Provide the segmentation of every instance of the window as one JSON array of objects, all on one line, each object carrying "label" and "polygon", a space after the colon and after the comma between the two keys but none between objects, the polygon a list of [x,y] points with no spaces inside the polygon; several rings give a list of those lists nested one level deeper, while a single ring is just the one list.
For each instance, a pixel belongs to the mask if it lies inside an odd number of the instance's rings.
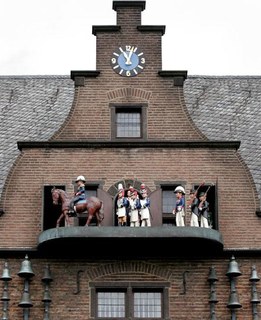
[{"label": "window", "polygon": [[86,184],[85,188],[87,196],[87,198],[92,196],[97,197],[97,190],[98,186],[96,185],[90,185]]},{"label": "window", "polygon": [[174,189],[168,190],[166,189],[165,191],[163,188],[162,193],[163,199],[163,213],[172,213],[173,209],[175,205],[175,194],[173,192]]},{"label": "window", "polygon": [[91,283],[90,285],[92,289],[92,317],[99,320],[104,319],[162,319],[167,318],[168,311],[168,307],[167,303],[168,299],[168,283],[140,283],[134,282],[106,283]]},{"label": "window", "polygon": [[161,186],[162,192],[162,224],[165,225],[176,225],[175,221],[175,217],[173,214],[173,210],[176,204],[176,196],[174,192],[175,188],[179,185],[174,184],[172,185],[163,185]]},{"label": "window", "polygon": [[[98,185],[96,184],[86,184],[85,186],[85,190],[87,198],[93,196],[97,197],[97,193]],[[87,217],[87,214],[85,213],[78,213],[78,226],[85,226]],[[97,221],[96,217],[93,217],[92,222],[91,220],[90,226],[95,226],[97,225]]]},{"label": "window", "polygon": [[[54,186],[47,185],[49,186],[43,186],[43,208],[42,229],[43,231],[51,228],[55,228],[56,227],[56,223],[61,214],[61,210],[62,210],[60,202],[58,205],[54,205],[52,199],[52,195],[51,191]],[[87,197],[96,196],[97,198],[97,190],[99,185],[96,183],[92,183],[94,184],[87,184],[85,188],[86,189]],[[86,223],[86,213],[81,213],[83,214],[78,214],[78,219],[75,219],[75,225],[84,226]],[[54,187],[64,190],[66,190],[65,185],[57,185]],[[96,225],[96,218],[95,216],[92,220],[91,225]],[[61,227],[65,226],[65,222],[63,218],[60,223]],[[73,193],[72,192],[71,197],[73,197]]]},{"label": "window", "polygon": [[154,290],[150,291],[138,292],[134,292],[134,318],[161,318],[162,314],[162,292],[158,292]]},{"label": "window", "polygon": [[140,138],[141,136],[141,115],[140,110],[128,110],[130,111],[117,110],[116,115],[116,137],[119,138],[126,138],[124,137],[130,138],[134,137],[135,138]]},{"label": "window", "polygon": [[97,294],[97,314],[98,318],[118,318],[125,317],[125,292],[115,291],[98,291]]},{"label": "window", "polygon": [[[55,228],[57,220],[61,214],[61,204],[55,205],[53,204],[51,191],[53,187],[54,186],[44,186],[43,189],[43,212],[42,225],[42,229],[43,231],[51,228]],[[63,185],[57,185],[54,187],[65,190],[65,186]],[[64,221],[61,221],[61,226],[64,226]]]},{"label": "window", "polygon": [[147,132],[146,105],[128,105],[124,106],[124,105],[117,106],[113,105],[111,108],[112,135],[112,139],[145,139],[147,135],[146,130]]},{"label": "window", "polygon": [[198,189],[198,196],[201,192],[205,192],[207,193],[207,197],[206,199],[209,204],[208,213],[208,221],[211,228],[218,230],[218,206],[217,187],[217,183],[216,185],[210,184],[205,184],[199,188],[199,186],[200,185],[196,184],[193,186],[195,190]]}]

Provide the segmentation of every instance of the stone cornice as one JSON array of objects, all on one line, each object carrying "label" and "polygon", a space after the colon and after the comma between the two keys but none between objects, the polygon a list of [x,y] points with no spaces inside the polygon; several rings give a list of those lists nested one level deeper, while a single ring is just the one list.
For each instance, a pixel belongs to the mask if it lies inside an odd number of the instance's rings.
[{"label": "stone cornice", "polygon": [[237,150],[240,146],[240,141],[128,141],[123,141],[18,141],[17,144],[20,151],[24,149],[41,148],[189,148],[210,148],[231,149],[235,149]]},{"label": "stone cornice", "polygon": [[120,31],[121,27],[117,25],[95,25],[93,26],[92,27],[92,34],[96,36],[97,32],[116,32]]},{"label": "stone cornice", "polygon": [[144,9],[145,11],[146,1],[122,1],[116,0],[118,1],[113,1],[113,10],[116,11],[117,11],[117,8],[122,7],[141,7],[142,12]]},{"label": "stone cornice", "polygon": [[86,71],[82,70],[83,71],[79,70],[74,70],[72,71],[71,72],[71,79],[74,80],[75,80],[76,77],[95,77],[99,76],[100,72],[101,71],[91,70],[90,71],[84,70]]}]

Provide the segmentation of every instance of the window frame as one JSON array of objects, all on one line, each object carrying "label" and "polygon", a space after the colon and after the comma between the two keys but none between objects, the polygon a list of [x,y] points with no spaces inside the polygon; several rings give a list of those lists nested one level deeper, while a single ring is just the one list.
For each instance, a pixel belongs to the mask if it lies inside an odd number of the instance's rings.
[{"label": "window frame", "polygon": [[[184,187],[185,189],[185,183],[183,182],[179,183],[176,182],[169,184],[163,184],[165,183],[160,184],[161,189],[162,193],[162,225],[171,225],[176,226],[176,221],[175,217],[172,212],[175,207],[176,203],[176,196],[174,192],[175,188],[180,185]],[[164,206],[164,192],[167,191],[171,191],[173,194],[173,206],[171,212],[164,212],[163,208]]]},{"label": "window frame", "polygon": [[[202,185],[198,191],[197,199],[200,192],[206,192],[208,189],[207,197],[207,202],[209,202],[209,216],[210,214],[209,221],[210,225],[213,230],[219,230],[218,221],[218,199],[217,184],[207,183],[206,182],[203,186]],[[196,190],[199,186],[201,184],[195,183],[192,185],[192,189]]]},{"label": "window frame", "polygon": [[[109,105],[111,109],[111,137],[113,141],[120,141],[124,140],[131,141],[143,141],[147,140],[147,110],[148,104],[144,103],[127,103],[129,104],[123,103],[112,103]],[[136,111],[140,113],[140,132],[141,136],[139,137],[117,137],[117,113],[120,112],[134,112]]]},{"label": "window frame", "polygon": [[[161,318],[152,318],[156,320],[169,318],[169,289],[170,285],[169,282],[138,282],[132,281],[130,282],[90,282],[91,294],[91,317],[98,320],[119,319],[129,319],[127,320],[136,319],[134,320],[143,319],[153,319],[151,318],[140,317],[142,318],[134,318],[134,293],[143,291],[146,292],[161,292]],[[112,292],[119,289],[119,292],[125,292],[126,296],[125,297],[125,318],[121,317],[120,318],[110,317],[98,317],[98,292],[101,292],[102,290],[107,291],[111,290]]]},{"label": "window frame", "polygon": [[[55,186],[53,185],[43,185],[42,188],[42,193],[43,197],[42,202],[42,213],[41,230],[44,231],[56,227],[56,222],[59,217],[61,214],[61,204],[55,205],[53,204],[52,199],[51,189]],[[66,186],[62,184],[56,184],[55,187],[66,191]],[[64,226],[65,222],[62,219],[60,226]]]},{"label": "window frame", "polygon": [[[87,182],[89,183],[85,183],[85,190],[88,198],[92,196],[98,197],[97,196],[99,185],[99,183],[95,182]],[[77,213],[78,221],[77,225],[80,226],[85,226],[87,217],[87,214],[85,213]],[[90,226],[95,226],[97,225],[97,221],[95,216],[94,216],[90,224]],[[75,186],[75,191],[77,188],[77,186]]]},{"label": "window frame", "polygon": [[[43,185],[42,190],[43,199],[42,202],[42,211],[41,226],[41,230],[44,231],[56,227],[56,223],[61,214],[61,204],[53,205],[52,200],[51,189],[55,186],[51,185]],[[94,196],[98,197],[98,189],[102,183],[98,181],[99,182],[89,182],[85,184],[85,189],[87,193],[87,197]],[[74,226],[85,226],[86,222],[87,214],[85,213],[78,213],[78,219],[75,219]],[[65,190],[67,192],[65,184],[58,184],[54,187]],[[96,217],[94,217],[90,225],[96,226]],[[65,222],[63,218],[60,223],[60,226],[63,227],[65,226]],[[73,180],[71,184],[74,184],[74,191],[77,191],[77,186]],[[71,194],[72,199],[74,194]]]}]

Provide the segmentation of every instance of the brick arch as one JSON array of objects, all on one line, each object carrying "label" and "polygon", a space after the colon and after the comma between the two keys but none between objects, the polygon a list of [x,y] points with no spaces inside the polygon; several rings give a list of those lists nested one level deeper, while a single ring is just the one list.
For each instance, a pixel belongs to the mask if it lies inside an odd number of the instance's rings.
[{"label": "brick arch", "polygon": [[118,98],[127,97],[127,98],[134,97],[148,101],[150,100],[152,93],[152,91],[148,91],[143,89],[130,87],[122,87],[124,88],[115,89],[108,92],[107,93],[108,100],[110,100],[110,101]]},{"label": "brick arch", "polygon": [[[118,191],[118,185],[121,184],[122,184],[124,189],[128,189],[130,185],[134,187],[134,189],[139,190],[140,190],[140,187],[143,182],[139,180],[133,179],[124,179],[117,182],[108,189],[108,193],[112,196],[115,197],[117,195]],[[147,186],[148,193],[150,193],[150,190]]]},{"label": "brick arch", "polygon": [[165,268],[158,267],[157,265],[152,264],[141,261],[133,262],[123,261],[121,262],[111,263],[93,267],[87,270],[87,275],[91,281],[97,280],[108,275],[116,274],[137,273],[149,274],[158,277],[167,281],[171,278],[171,271]]}]

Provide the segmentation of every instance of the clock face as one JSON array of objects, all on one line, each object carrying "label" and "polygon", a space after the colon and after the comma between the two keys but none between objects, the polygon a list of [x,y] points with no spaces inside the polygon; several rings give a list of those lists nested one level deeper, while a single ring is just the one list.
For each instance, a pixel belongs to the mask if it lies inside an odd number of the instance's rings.
[{"label": "clock face", "polygon": [[127,46],[120,47],[114,52],[113,53],[111,59],[111,65],[113,70],[117,73],[122,76],[128,77],[132,77],[137,75],[142,72],[145,66],[145,58],[143,52],[140,51],[137,47],[129,45],[125,45]]}]

